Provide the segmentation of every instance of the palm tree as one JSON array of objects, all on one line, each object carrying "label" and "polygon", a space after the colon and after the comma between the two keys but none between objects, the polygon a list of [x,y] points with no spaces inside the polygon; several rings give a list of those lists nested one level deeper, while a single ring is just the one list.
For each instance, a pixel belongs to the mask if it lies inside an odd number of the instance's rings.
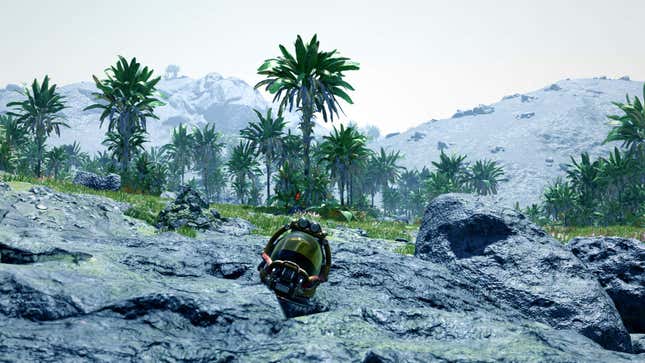
[{"label": "palm tree", "polygon": [[439,173],[445,174],[448,178],[455,186],[459,186],[465,182],[465,177],[467,174],[467,164],[465,163],[466,155],[459,155],[457,154],[447,155],[441,150],[440,158],[439,162],[431,162],[436,168]]},{"label": "palm tree", "polygon": [[64,104],[64,97],[57,92],[55,84],[49,85],[49,78],[46,74],[41,85],[35,78],[32,84],[31,89],[25,88],[23,95],[27,98],[23,101],[11,102],[7,104],[7,107],[13,107],[15,112],[9,112],[8,115],[17,117],[17,121],[23,125],[34,137],[36,147],[36,163],[35,172],[37,177],[42,177],[42,164],[44,159],[45,147],[45,141],[53,132],[60,136],[60,126],[69,127],[64,121],[64,117],[61,112],[66,107]]},{"label": "palm tree", "polygon": [[374,182],[376,187],[380,186],[382,191],[382,195],[384,195],[386,190],[390,184],[396,183],[396,182],[400,176],[400,172],[405,168],[396,163],[403,158],[399,151],[387,153],[383,147],[381,147],[379,152],[371,157],[371,163],[375,178]]},{"label": "palm tree", "polygon": [[279,112],[283,111],[288,107],[289,111],[293,111],[294,107],[302,113],[300,128],[302,134],[304,161],[304,172],[307,183],[307,188],[310,188],[310,152],[315,114],[321,111],[324,122],[331,121],[341,110],[338,97],[350,104],[354,103],[346,91],[352,91],[353,87],[344,80],[344,72],[358,70],[360,66],[348,58],[337,56],[337,51],[324,52],[319,50],[319,42],[316,34],[306,45],[298,34],[295,44],[295,56],[290,53],[283,45],[278,46],[282,55],[275,58],[268,59],[258,68],[258,73],[267,78],[256,84],[256,88],[264,86],[268,92],[275,95],[273,101],[280,102]]},{"label": "palm tree", "polygon": [[269,107],[264,117],[259,111],[254,110],[258,118],[258,122],[252,122],[244,129],[240,131],[240,135],[251,143],[258,151],[264,155],[265,160],[266,188],[267,196],[266,201],[267,207],[270,203],[270,190],[271,168],[276,156],[279,152],[282,145],[282,138],[286,124],[283,117],[279,113],[275,120],[272,116],[272,111]]},{"label": "palm tree", "polygon": [[81,151],[80,144],[75,141],[71,144],[62,145],[66,153],[68,161],[69,166],[73,168],[78,168],[89,159],[89,155],[86,153]]},{"label": "palm tree", "polygon": [[[606,138],[605,142],[616,141],[623,141],[622,146],[629,149],[633,152],[639,149],[643,153],[643,146],[645,142],[645,110],[643,104],[638,97],[634,97],[633,103],[628,94],[626,97],[626,104],[615,102],[614,105],[624,112],[624,115],[609,115],[608,118],[614,121],[609,123],[614,126]],[[644,85],[643,96],[645,102],[645,87]]]},{"label": "palm tree", "polygon": [[545,189],[544,196],[545,201],[544,206],[545,212],[556,221],[562,221],[564,225],[569,225],[574,218],[573,214],[575,210],[577,196],[575,191],[569,183],[558,177],[554,182]]},{"label": "palm tree", "polygon": [[[107,79],[99,80],[95,75],[93,78],[99,91],[93,94],[99,102],[85,108],[85,110],[98,109],[103,110],[100,117],[101,127],[108,118],[108,135],[106,139],[110,145],[113,145],[113,154],[118,155],[122,173],[126,171],[130,162],[145,141],[145,136],[147,132],[147,118],[158,119],[154,112],[154,108],[164,104],[154,96],[160,77],[152,78],[153,70],[146,67],[142,67],[133,57],[130,62],[120,56],[117,64],[112,66],[105,71]],[[120,150],[114,150],[117,146]]]},{"label": "palm tree", "polygon": [[192,134],[194,148],[193,151],[194,165],[196,169],[200,173],[202,185],[206,193],[207,198],[211,198],[213,183],[222,178],[220,170],[221,162],[221,154],[224,144],[219,142],[221,134],[215,131],[214,125],[205,125],[202,129],[196,128]]},{"label": "palm tree", "polygon": [[497,187],[504,173],[502,167],[498,166],[497,162],[490,160],[477,160],[470,169],[469,181],[475,191],[480,195],[497,194]]},{"label": "palm tree", "polygon": [[47,166],[48,174],[54,178],[54,179],[58,179],[61,171],[67,166],[68,158],[65,147],[61,146],[57,146],[59,147],[54,147],[46,153],[47,161]]},{"label": "palm tree", "polygon": [[183,186],[186,171],[191,167],[191,160],[193,155],[192,151],[194,142],[192,134],[188,132],[187,126],[180,124],[179,126],[173,129],[171,143],[166,145],[165,148],[176,169],[180,176],[180,181]]},{"label": "palm tree", "polygon": [[261,173],[254,148],[252,146],[248,141],[244,143],[241,140],[232,150],[230,158],[226,165],[230,173],[233,180],[233,187],[241,204],[247,204],[248,200],[244,198],[249,194],[251,185],[249,184],[255,176]]},{"label": "palm tree", "polygon": [[19,157],[20,148],[26,143],[28,139],[26,131],[16,119],[8,115],[0,115],[0,169],[9,172],[13,172]]},{"label": "palm tree", "polygon": [[[320,145],[320,152],[322,156],[322,160],[326,161],[330,169],[332,176],[337,179],[339,189],[341,205],[346,203],[350,204],[353,190],[353,175],[362,164],[368,160],[371,155],[371,151],[366,146],[366,137],[358,132],[354,127],[350,126],[346,128],[341,124],[340,129],[334,127],[331,133],[327,136],[323,137],[324,141]],[[345,190],[347,190],[347,199],[344,198]]]}]

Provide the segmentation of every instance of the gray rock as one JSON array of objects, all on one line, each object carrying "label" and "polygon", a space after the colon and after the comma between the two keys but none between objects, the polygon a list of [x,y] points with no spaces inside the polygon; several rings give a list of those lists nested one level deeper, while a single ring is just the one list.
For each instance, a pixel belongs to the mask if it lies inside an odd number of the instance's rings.
[{"label": "gray rock", "polygon": [[545,87],[545,91],[560,91],[562,89],[559,85],[555,84],[553,84],[546,88]]},{"label": "gray rock", "polygon": [[500,146],[496,146],[496,147],[490,150],[490,152],[495,154],[496,153],[505,151],[505,148]]},{"label": "gray rock", "polygon": [[516,119],[529,119],[535,116],[535,112],[524,112],[526,113],[522,113],[515,115]]},{"label": "gray rock", "polygon": [[622,77],[619,79],[625,81],[630,81],[630,77],[626,75]]},{"label": "gray rock", "polygon": [[91,189],[98,190],[106,190],[115,191],[120,189],[121,185],[121,177],[116,174],[109,174],[106,176],[100,176],[96,174],[88,172],[80,171],[74,176],[73,183],[79,185],[84,186]]},{"label": "gray rock", "polygon": [[208,204],[200,194],[200,193],[188,186],[185,186],[180,189],[176,199],[160,212],[157,218],[157,227],[161,229],[176,230],[185,226],[202,230],[215,229],[217,222],[213,215],[207,211]]},{"label": "gray rock", "polygon": [[437,144],[437,149],[441,151],[449,148],[449,147],[445,142],[441,141],[440,140]]},{"label": "gray rock", "polygon": [[[392,243],[347,235],[329,236],[334,258],[329,282],[318,287],[313,314],[287,320],[273,294],[259,282],[256,269],[267,236],[234,236],[207,231],[194,240],[174,233],[148,234],[130,226],[130,219],[98,206],[114,204],[105,198],[56,194],[47,201],[61,211],[63,217],[56,224],[36,223],[29,219],[29,211],[16,201],[21,195],[12,192],[0,198],[0,205],[17,204],[0,229],[3,260],[0,264],[0,350],[3,361],[219,361],[226,362],[311,361],[355,362],[440,361],[479,362],[483,361],[620,362],[638,361],[638,356],[604,350],[594,342],[572,330],[557,330],[535,321],[445,265],[389,252],[386,247]],[[76,230],[73,223],[90,223],[107,228]],[[48,217],[57,217],[50,207]]]},{"label": "gray rock", "polygon": [[496,109],[492,106],[484,105],[480,105],[470,110],[463,111],[459,110],[451,117],[454,118],[458,118],[468,116],[472,116],[489,114],[493,113]]},{"label": "gray rock", "polygon": [[633,353],[637,354],[641,354],[645,353],[645,334],[631,334],[632,345],[633,349]]},{"label": "gray rock", "polygon": [[30,192],[38,196],[47,196],[53,194],[54,192],[53,190],[47,187],[41,186],[34,186],[29,189]]},{"label": "gray rock", "polygon": [[393,132],[395,133],[390,133],[385,136],[386,139],[389,138],[396,136],[400,134],[400,132]]},{"label": "gray rock", "polygon": [[10,191],[11,189],[9,185],[9,184],[2,182],[0,182],[0,191]]},{"label": "gray rock", "polygon": [[412,141],[416,142],[422,140],[426,135],[425,133],[417,132],[416,131],[413,135],[408,138],[408,141]]},{"label": "gray rock", "polygon": [[455,273],[467,279],[498,300],[513,307],[532,319],[548,324],[557,329],[572,329],[588,337],[608,349],[629,352],[631,348],[629,336],[613,303],[591,273],[571,252],[519,213],[511,209],[503,209],[482,203],[473,196],[462,194],[447,194],[435,198],[427,207],[417,239],[415,255],[420,258],[449,266]]},{"label": "gray rock", "polygon": [[521,101],[522,103],[526,103],[531,102],[536,99],[536,97],[527,95],[522,95],[521,97]]},{"label": "gray rock", "polygon": [[640,240],[614,237],[586,237],[584,238],[575,238],[568,243],[567,247],[577,257],[593,272],[614,302],[628,331],[635,333],[645,333],[645,246]]}]

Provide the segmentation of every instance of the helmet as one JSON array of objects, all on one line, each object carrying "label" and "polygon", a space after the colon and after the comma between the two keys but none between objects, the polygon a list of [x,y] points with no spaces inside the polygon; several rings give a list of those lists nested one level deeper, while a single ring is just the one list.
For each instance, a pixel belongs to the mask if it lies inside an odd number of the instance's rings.
[{"label": "helmet", "polygon": [[262,254],[263,259],[258,268],[262,282],[275,292],[278,297],[284,298],[292,301],[305,303],[313,296],[319,284],[327,280],[331,264],[331,252],[326,236],[319,224],[302,218],[282,227],[270,238]]}]

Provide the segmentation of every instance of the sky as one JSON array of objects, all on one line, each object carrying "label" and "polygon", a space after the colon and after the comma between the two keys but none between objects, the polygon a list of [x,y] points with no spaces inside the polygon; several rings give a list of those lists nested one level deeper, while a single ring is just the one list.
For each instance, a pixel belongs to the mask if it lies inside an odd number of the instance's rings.
[{"label": "sky", "polygon": [[645,4],[644,0],[511,0],[484,1],[470,0],[324,1],[190,0],[180,1],[152,0],[105,1],[65,0],[50,1],[0,0],[0,45],[0,85],[29,82],[47,74],[59,85],[88,80],[116,61],[117,55],[136,58],[161,73],[169,63],[181,66],[181,74],[197,78],[212,72],[241,78],[253,85],[262,78],[255,72],[264,59],[279,55],[278,43],[291,47],[298,33],[307,39],[317,32],[322,50],[334,49],[361,64],[361,71],[347,73],[347,79],[357,90],[351,94],[354,105],[343,105],[345,113],[340,120],[376,125],[385,133],[404,130],[431,119],[449,118],[456,110],[496,102],[505,95],[533,91],[565,78],[616,77],[627,75],[636,80],[645,80],[645,49],[643,45]]}]

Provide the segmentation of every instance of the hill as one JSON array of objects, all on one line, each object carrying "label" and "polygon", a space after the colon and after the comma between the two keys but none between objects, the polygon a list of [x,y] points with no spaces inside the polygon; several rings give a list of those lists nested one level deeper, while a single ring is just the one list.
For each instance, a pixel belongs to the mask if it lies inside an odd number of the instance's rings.
[{"label": "hill", "polygon": [[618,144],[602,144],[611,127],[607,123],[606,115],[617,112],[614,101],[624,102],[626,94],[642,97],[643,82],[630,81],[627,77],[615,80],[603,77],[591,79],[564,80],[530,93],[509,95],[493,105],[481,105],[468,111],[458,111],[451,119],[431,120],[400,134],[396,134],[373,142],[371,146],[401,151],[406,156],[402,163],[409,168],[432,167],[431,162],[437,160],[442,149],[447,153],[467,154],[471,161],[484,158],[497,160],[503,165],[507,180],[500,185],[499,193],[494,199],[510,206],[518,201],[522,207],[538,201],[545,186],[557,177],[565,174],[565,167],[572,155],[579,157],[580,152],[589,152],[591,156],[603,155]]}]

